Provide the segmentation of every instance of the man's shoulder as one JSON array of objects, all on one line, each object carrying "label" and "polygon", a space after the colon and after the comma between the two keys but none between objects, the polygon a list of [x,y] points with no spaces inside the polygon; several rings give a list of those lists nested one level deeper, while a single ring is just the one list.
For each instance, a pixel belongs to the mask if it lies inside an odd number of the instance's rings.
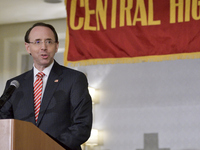
[{"label": "man's shoulder", "polygon": [[32,70],[28,70],[30,71],[25,72],[10,79],[8,80],[10,81],[19,79],[17,80],[19,80],[27,77],[31,75],[32,76],[33,71]]},{"label": "man's shoulder", "polygon": [[59,69],[60,69],[65,73],[79,74],[84,74],[84,73],[80,71],[73,68],[72,68],[58,64],[57,64],[56,68]]},{"label": "man's shoulder", "polygon": [[26,72],[16,76],[7,80],[6,84],[7,86],[10,85],[11,82],[15,80],[21,84],[22,81],[27,78],[32,78],[33,77],[32,72],[32,70],[30,70]]},{"label": "man's shoulder", "polygon": [[78,70],[71,68],[63,66],[62,65],[63,69],[64,72],[70,74],[68,73],[73,74],[80,75],[84,75],[84,73]]}]

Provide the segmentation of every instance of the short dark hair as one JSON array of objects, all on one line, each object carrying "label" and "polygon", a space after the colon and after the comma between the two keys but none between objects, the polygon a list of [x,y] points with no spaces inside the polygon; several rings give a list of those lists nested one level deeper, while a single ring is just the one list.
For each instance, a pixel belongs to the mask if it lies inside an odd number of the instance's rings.
[{"label": "short dark hair", "polygon": [[39,23],[35,23],[32,27],[28,29],[26,33],[24,38],[25,42],[30,43],[29,39],[29,35],[32,29],[37,26],[41,26],[50,28],[54,34],[55,38],[55,42],[57,43],[58,41],[58,37],[57,33],[55,29],[52,25],[41,22],[37,22]]}]

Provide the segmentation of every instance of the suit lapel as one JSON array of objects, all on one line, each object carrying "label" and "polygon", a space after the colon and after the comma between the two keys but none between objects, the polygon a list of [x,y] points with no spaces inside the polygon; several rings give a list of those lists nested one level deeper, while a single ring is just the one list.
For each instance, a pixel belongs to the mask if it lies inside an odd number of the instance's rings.
[{"label": "suit lapel", "polygon": [[[27,116],[30,120],[31,122],[35,124],[34,111],[34,107],[33,92],[33,70],[30,70],[26,75],[24,78],[24,83],[22,84],[24,89],[23,88],[24,94],[24,101],[25,99],[24,109],[25,111],[24,112],[28,114],[24,116]],[[24,119],[26,119],[25,117]]]},{"label": "suit lapel", "polygon": [[54,92],[57,88],[62,79],[61,75],[62,73],[62,71],[60,65],[56,62],[55,61],[51,71],[47,81],[47,84],[45,89],[44,94],[41,105],[40,110],[40,111],[38,119],[38,124],[37,122],[38,126],[43,117],[46,112],[46,111],[51,100],[53,96]]}]

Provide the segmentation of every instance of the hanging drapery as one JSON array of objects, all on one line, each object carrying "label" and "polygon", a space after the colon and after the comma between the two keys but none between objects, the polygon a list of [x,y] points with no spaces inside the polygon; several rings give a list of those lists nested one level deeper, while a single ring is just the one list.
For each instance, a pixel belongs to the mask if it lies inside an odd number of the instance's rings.
[{"label": "hanging drapery", "polygon": [[64,65],[93,65],[98,64],[131,63],[145,62],[169,60],[182,59],[189,59],[200,58],[200,0],[66,0],[67,21],[66,42],[66,48],[64,56]]}]

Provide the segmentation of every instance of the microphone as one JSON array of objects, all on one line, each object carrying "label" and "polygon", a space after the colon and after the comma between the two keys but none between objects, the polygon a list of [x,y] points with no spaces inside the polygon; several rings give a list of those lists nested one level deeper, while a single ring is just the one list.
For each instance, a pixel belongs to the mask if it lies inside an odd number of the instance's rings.
[{"label": "microphone", "polygon": [[15,90],[15,89],[19,87],[20,84],[19,83],[17,80],[13,80],[10,84],[10,86],[8,88],[3,94],[0,98],[0,110],[6,102],[10,97]]}]

